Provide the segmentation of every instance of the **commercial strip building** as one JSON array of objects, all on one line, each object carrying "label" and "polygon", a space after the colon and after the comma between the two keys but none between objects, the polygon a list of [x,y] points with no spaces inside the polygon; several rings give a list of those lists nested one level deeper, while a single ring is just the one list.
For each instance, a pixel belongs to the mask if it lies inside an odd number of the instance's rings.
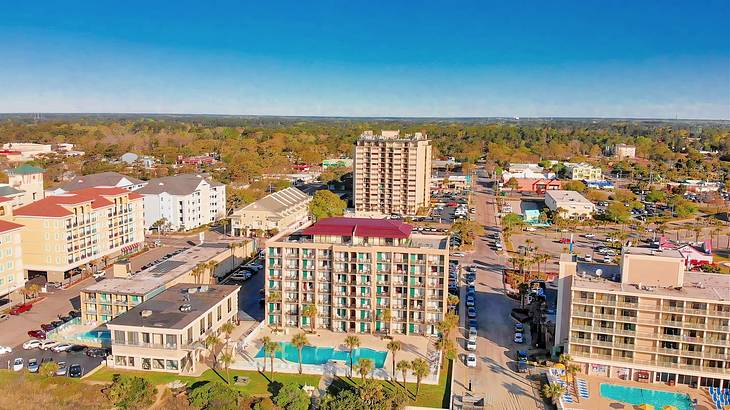
[{"label": "commercial strip building", "polygon": [[23,296],[18,291],[24,287],[26,282],[22,256],[21,232],[24,226],[3,219],[12,219],[12,208],[10,200],[0,197],[0,235],[0,309],[23,301]]},{"label": "commercial strip building", "polygon": [[208,285],[202,286],[186,283],[182,283],[165,290],[154,298],[138,305],[129,311],[111,320],[107,325],[111,335],[112,356],[110,361],[113,368],[132,370],[145,370],[183,374],[195,373],[203,351],[205,351],[204,340],[208,335],[219,335],[222,324],[236,322],[238,311],[238,296],[239,286],[223,285]]},{"label": "commercial strip building", "polygon": [[593,166],[587,163],[572,163],[566,162],[564,164],[566,168],[568,178],[573,180],[596,181],[603,180],[601,168]]},{"label": "commercial strip building", "polygon": [[595,211],[595,205],[584,197],[579,192],[564,190],[547,190],[545,193],[545,204],[551,211],[558,212],[562,218],[589,219]]},{"label": "commercial strip building", "polygon": [[419,133],[401,136],[399,131],[382,131],[381,135],[376,135],[371,131],[365,131],[355,144],[354,155],[354,174],[353,187],[355,211],[358,216],[381,216],[393,214],[406,215],[416,215],[419,209],[430,207],[431,157],[431,143],[425,134]]},{"label": "commercial strip building", "polygon": [[268,195],[233,212],[231,216],[231,228],[234,236],[248,236],[250,232],[258,230],[267,231],[276,230],[280,232],[299,223],[303,223],[308,220],[309,210],[308,208],[312,198],[297,188],[291,187]]},{"label": "commercial strip building", "polygon": [[[220,276],[231,270],[254,252],[254,241],[245,241],[222,240],[215,242],[205,243],[195,246],[156,265],[136,273],[130,272],[127,266],[115,265],[115,277],[106,279],[91,285],[81,291],[80,296],[82,324],[98,325],[108,321],[142,303],[155,297],[169,288],[181,283],[193,283],[208,284],[216,282],[212,276]],[[197,277],[195,269],[198,265],[215,263],[213,273],[209,268],[203,269]]]},{"label": "commercial strip building", "polygon": [[96,265],[103,265],[120,255],[133,252],[144,243],[143,210],[142,197],[121,188],[88,188],[42,199],[13,210],[13,221],[26,227],[22,230],[23,264],[29,275],[42,274],[46,275],[48,281],[61,282],[85,266]]},{"label": "commercial strip building", "polygon": [[143,195],[145,208],[144,219],[145,227],[149,228],[162,219],[168,228],[174,230],[189,230],[215,221],[226,216],[226,188],[224,184],[214,181],[210,177],[200,174],[180,174],[180,175],[164,177],[150,180],[144,187],[135,192]]},{"label": "commercial strip building", "polygon": [[[442,319],[446,309],[449,250],[447,236],[414,234],[410,225],[393,220],[336,217],[322,220],[298,232],[282,234],[267,242],[265,263],[267,299],[265,317],[268,325],[279,326],[327,329],[338,332],[364,333],[377,332],[431,335],[436,334],[435,324]],[[317,314],[313,319],[304,314],[304,308],[310,305],[316,306]]]},{"label": "commercial strip building", "polygon": [[685,271],[685,260],[678,251],[641,248],[623,248],[619,265],[611,265],[579,262],[569,255],[562,255],[559,269],[556,344],[561,346],[586,373],[637,381],[674,383],[695,386],[730,387],[730,282],[725,275]]},{"label": "commercial strip building", "polygon": [[56,188],[47,191],[48,195],[57,195],[72,191],[89,188],[99,187],[104,188],[120,188],[131,191],[135,191],[145,186],[147,182],[116,172],[104,172],[100,173],[85,175],[77,177],[66,183]]},{"label": "commercial strip building", "polygon": [[[526,192],[539,194],[543,194],[548,191],[559,190],[562,188],[564,182],[557,179],[533,178],[514,178],[518,185],[514,190],[521,192]],[[508,184],[504,189],[513,189]]]}]

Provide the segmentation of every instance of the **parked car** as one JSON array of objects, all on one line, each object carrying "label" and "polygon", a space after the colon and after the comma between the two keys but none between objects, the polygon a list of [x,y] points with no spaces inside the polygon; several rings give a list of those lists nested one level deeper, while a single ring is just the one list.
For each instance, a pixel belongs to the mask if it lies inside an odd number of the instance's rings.
[{"label": "parked car", "polygon": [[62,362],[58,362],[58,368],[55,373],[56,376],[64,376],[67,374],[68,370],[68,366],[66,362],[64,361],[60,361]]},{"label": "parked car", "polygon": [[519,333],[515,333],[514,338],[514,342],[519,344],[524,343],[524,338],[523,334],[518,332]]},{"label": "parked car", "polygon": [[467,367],[473,368],[476,367],[477,363],[477,359],[475,354],[474,353],[469,353],[466,357],[465,359],[465,363]]},{"label": "parked car", "polygon": [[41,341],[37,339],[32,339],[27,341],[22,345],[23,349],[28,350],[40,347]]},{"label": "parked car", "polygon": [[23,303],[25,304],[18,305],[12,308],[9,312],[12,315],[18,315],[25,312],[29,311],[33,308],[31,303]]},{"label": "parked car", "polygon": [[70,350],[73,346],[72,344],[66,343],[59,343],[52,347],[51,348],[52,351],[57,352],[64,352]]},{"label": "parked car", "polygon": [[72,347],[67,350],[70,352],[75,352],[73,353],[83,352],[88,349],[88,347],[81,345],[73,345]]},{"label": "parked car", "polygon": [[476,318],[476,313],[477,315],[476,309],[473,307],[468,307],[467,312],[468,317],[471,318]]},{"label": "parked car", "polygon": [[49,332],[54,329],[56,327],[51,324],[41,324],[40,326],[43,331],[45,332]]},{"label": "parked car", "polygon": [[39,369],[39,364],[37,359],[33,358],[29,359],[27,366],[28,371],[32,373],[37,373]]},{"label": "parked car", "polygon": [[559,241],[559,243],[564,244],[569,244],[570,242],[570,238],[560,238]]},{"label": "parked car", "polygon": [[514,328],[515,332],[523,332],[524,330],[524,326],[523,324],[518,322],[517,324],[516,322]]},{"label": "parked car", "polygon": [[12,348],[8,346],[0,346],[0,354],[12,353]]},{"label": "parked car", "polygon": [[20,371],[23,369],[24,365],[24,359],[22,358],[15,358],[13,362],[12,367],[13,371]]},{"label": "parked car", "polygon": [[466,350],[471,351],[476,351],[477,349],[477,345],[475,341],[471,341],[469,339],[466,343]]},{"label": "parked car", "polygon": [[456,252],[449,255],[452,257],[463,257],[466,255],[462,252]]},{"label": "parked car", "polygon": [[596,238],[596,235],[591,233],[587,233],[589,234],[584,234],[583,237],[585,238],[592,239]]},{"label": "parked car", "polygon": [[475,305],[475,301],[473,296],[467,296],[466,299],[466,306],[469,307],[474,307]]},{"label": "parked car", "polygon": [[104,278],[105,276],[105,271],[101,270],[103,271],[98,271],[93,274],[93,277],[96,279]]},{"label": "parked car", "polygon": [[593,260],[592,255],[590,254],[586,254],[583,259],[584,259],[585,262],[592,262]]},{"label": "parked car", "polygon": [[103,358],[108,357],[109,353],[108,349],[104,348],[90,348],[86,350],[86,355],[90,357],[97,358]]},{"label": "parked car", "polygon": [[7,314],[0,314],[0,322],[2,322],[8,319],[9,319],[10,316]]},{"label": "parked car", "polygon": [[54,340],[45,340],[40,343],[39,348],[43,350],[47,350],[52,348],[59,344],[59,342]]},{"label": "parked car", "polygon": [[80,364],[74,364],[69,367],[68,372],[68,376],[74,378],[80,378],[83,374],[83,369]]},{"label": "parked car", "polygon": [[478,333],[476,329],[477,328],[471,327],[473,328],[469,328],[468,340],[471,341],[476,342]]},{"label": "parked car", "polygon": [[42,330],[32,330],[27,332],[28,336],[37,339],[45,339],[46,337],[46,333]]},{"label": "parked car", "polygon": [[68,316],[73,317],[71,318],[76,318],[81,316],[80,312],[75,310],[73,310],[68,312]]},{"label": "parked car", "polygon": [[62,287],[62,285],[60,282],[56,282],[50,281],[52,282],[46,282],[45,286],[46,286],[47,289],[58,289]]}]

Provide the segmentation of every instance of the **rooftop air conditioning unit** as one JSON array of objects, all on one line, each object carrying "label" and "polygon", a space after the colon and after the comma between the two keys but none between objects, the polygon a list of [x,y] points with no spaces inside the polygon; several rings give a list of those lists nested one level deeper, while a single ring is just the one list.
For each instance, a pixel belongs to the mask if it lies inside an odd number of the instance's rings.
[{"label": "rooftop air conditioning unit", "polygon": [[179,309],[182,312],[190,312],[192,308],[190,304],[184,304],[180,306]]},{"label": "rooftop air conditioning unit", "polygon": [[150,317],[152,314],[153,313],[152,310],[142,310],[140,313],[141,317],[146,318]]}]

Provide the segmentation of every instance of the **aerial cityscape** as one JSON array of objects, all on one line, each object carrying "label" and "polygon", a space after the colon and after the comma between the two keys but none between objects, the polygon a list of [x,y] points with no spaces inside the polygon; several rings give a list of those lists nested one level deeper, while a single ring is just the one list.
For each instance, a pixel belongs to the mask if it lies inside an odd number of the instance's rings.
[{"label": "aerial cityscape", "polygon": [[468,410],[730,410],[730,4],[726,1],[504,3],[269,2],[37,2],[6,7],[0,15],[0,278],[0,409],[361,410],[445,409]]}]

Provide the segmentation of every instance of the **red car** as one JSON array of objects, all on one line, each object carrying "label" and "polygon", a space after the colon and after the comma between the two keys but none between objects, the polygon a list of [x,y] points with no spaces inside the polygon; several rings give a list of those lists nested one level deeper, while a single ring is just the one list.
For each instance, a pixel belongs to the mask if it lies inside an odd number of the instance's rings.
[{"label": "red car", "polygon": [[26,303],[24,304],[18,305],[11,309],[9,313],[12,315],[18,315],[24,312],[29,311],[30,311],[32,307],[32,303]]},{"label": "red car", "polygon": [[558,241],[563,244],[568,244],[570,243],[570,239],[568,238],[562,238]]},{"label": "red car", "polygon": [[46,339],[46,333],[42,330],[32,330],[27,332],[28,336],[32,337],[33,338],[39,339],[41,340]]}]

